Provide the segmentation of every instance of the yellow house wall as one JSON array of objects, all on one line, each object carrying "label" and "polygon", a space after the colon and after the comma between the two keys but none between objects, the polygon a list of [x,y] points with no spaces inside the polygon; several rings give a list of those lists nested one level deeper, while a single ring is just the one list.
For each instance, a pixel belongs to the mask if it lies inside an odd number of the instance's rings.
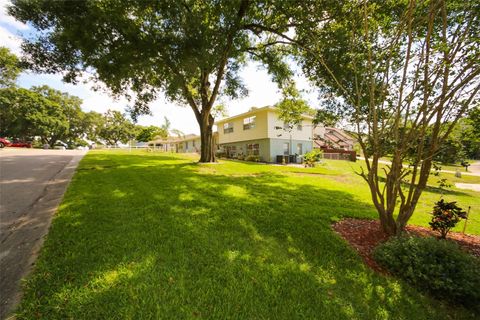
[{"label": "yellow house wall", "polygon": [[[219,144],[258,139],[263,139],[268,137],[268,110],[261,110],[257,113],[253,114],[243,117],[235,118],[228,122],[233,122],[233,126],[234,130],[230,133],[224,133],[224,129],[223,126],[225,122],[218,122],[217,127],[219,140]],[[256,122],[255,128],[253,128],[246,130],[243,129],[243,119],[254,115],[257,117]]]}]

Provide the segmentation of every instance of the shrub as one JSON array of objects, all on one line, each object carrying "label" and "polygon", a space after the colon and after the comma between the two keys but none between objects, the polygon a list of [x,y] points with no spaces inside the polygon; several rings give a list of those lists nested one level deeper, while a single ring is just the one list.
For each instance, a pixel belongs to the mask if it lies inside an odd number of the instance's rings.
[{"label": "shrub", "polygon": [[252,161],[256,162],[260,161],[260,160],[259,156],[252,155],[248,155],[245,159],[247,161]]},{"label": "shrub", "polygon": [[449,231],[462,219],[466,219],[466,212],[456,205],[456,202],[446,202],[442,199],[436,203],[432,212],[433,216],[431,221],[429,224],[434,231],[439,231],[441,239],[445,239]]},{"label": "shrub", "polygon": [[480,259],[466,253],[460,249],[456,243],[449,241],[443,241],[430,237],[426,238],[412,237],[399,237],[391,240],[377,247],[373,255],[377,262],[394,274],[402,278],[414,286],[433,295],[438,298],[460,303],[468,307],[472,307],[480,312]]},{"label": "shrub", "polygon": [[306,167],[311,166],[313,167],[314,166],[316,162],[320,161],[321,157],[322,157],[323,151],[318,149],[312,149],[312,150],[304,154],[303,160]]}]

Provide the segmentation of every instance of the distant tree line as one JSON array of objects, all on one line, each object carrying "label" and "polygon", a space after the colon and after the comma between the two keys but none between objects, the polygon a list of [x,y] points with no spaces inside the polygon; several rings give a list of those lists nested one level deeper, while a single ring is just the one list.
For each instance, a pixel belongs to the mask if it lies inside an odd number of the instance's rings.
[{"label": "distant tree line", "polygon": [[34,141],[36,137],[42,145],[48,144],[52,148],[60,141],[67,144],[71,148],[87,145],[93,143],[111,145],[117,145],[121,143],[126,143],[131,140],[144,141],[149,141],[158,136],[166,137],[169,129],[163,128],[169,123],[167,118],[164,127],[150,126],[146,127],[134,124],[126,115],[119,111],[109,110],[103,114],[94,111],[86,112],[81,110],[82,99],[54,89],[45,85],[32,87],[28,89],[17,87],[15,81],[22,69],[18,58],[7,49],[0,47],[0,136],[18,139],[26,141]]}]

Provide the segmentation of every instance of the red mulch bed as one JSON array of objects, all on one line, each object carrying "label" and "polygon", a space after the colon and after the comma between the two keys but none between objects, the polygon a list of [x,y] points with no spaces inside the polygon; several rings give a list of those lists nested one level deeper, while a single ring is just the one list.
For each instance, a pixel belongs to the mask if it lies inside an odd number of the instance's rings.
[{"label": "red mulch bed", "polygon": [[[354,247],[361,256],[367,265],[378,272],[386,273],[376,262],[373,258],[372,253],[375,247],[388,239],[381,229],[378,220],[373,220],[346,218],[334,224],[333,229],[338,233]],[[460,246],[474,255],[480,258],[480,236],[466,235],[454,232],[450,232],[447,237],[451,240],[457,242]],[[409,234],[419,236],[437,236],[439,235],[428,228],[410,225],[405,228]]]}]

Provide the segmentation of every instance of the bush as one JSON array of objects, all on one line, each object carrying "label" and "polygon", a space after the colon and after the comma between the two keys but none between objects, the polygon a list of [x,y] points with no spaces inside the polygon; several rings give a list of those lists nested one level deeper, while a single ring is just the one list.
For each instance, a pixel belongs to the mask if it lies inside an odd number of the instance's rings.
[{"label": "bush", "polygon": [[303,160],[306,167],[311,166],[311,167],[315,166],[315,163],[319,161],[320,161],[321,157],[322,157],[323,151],[318,149],[312,149],[312,150],[304,154]]},{"label": "bush", "polygon": [[456,226],[460,219],[466,219],[466,212],[456,205],[456,202],[446,202],[442,199],[436,203],[432,212],[433,216],[431,222],[429,222],[430,227],[431,225],[432,230],[440,232],[440,238],[445,239],[449,231]]},{"label": "bush", "polygon": [[438,298],[462,304],[480,311],[480,259],[466,253],[460,249],[456,243],[449,241],[443,241],[430,237],[426,238],[412,237],[400,237],[391,240],[377,247],[374,252],[374,257],[378,263],[394,274],[402,278],[414,286],[433,295]]},{"label": "bush", "polygon": [[248,155],[245,159],[247,161],[251,161],[256,162],[260,161],[260,160],[259,156],[252,155]]}]

